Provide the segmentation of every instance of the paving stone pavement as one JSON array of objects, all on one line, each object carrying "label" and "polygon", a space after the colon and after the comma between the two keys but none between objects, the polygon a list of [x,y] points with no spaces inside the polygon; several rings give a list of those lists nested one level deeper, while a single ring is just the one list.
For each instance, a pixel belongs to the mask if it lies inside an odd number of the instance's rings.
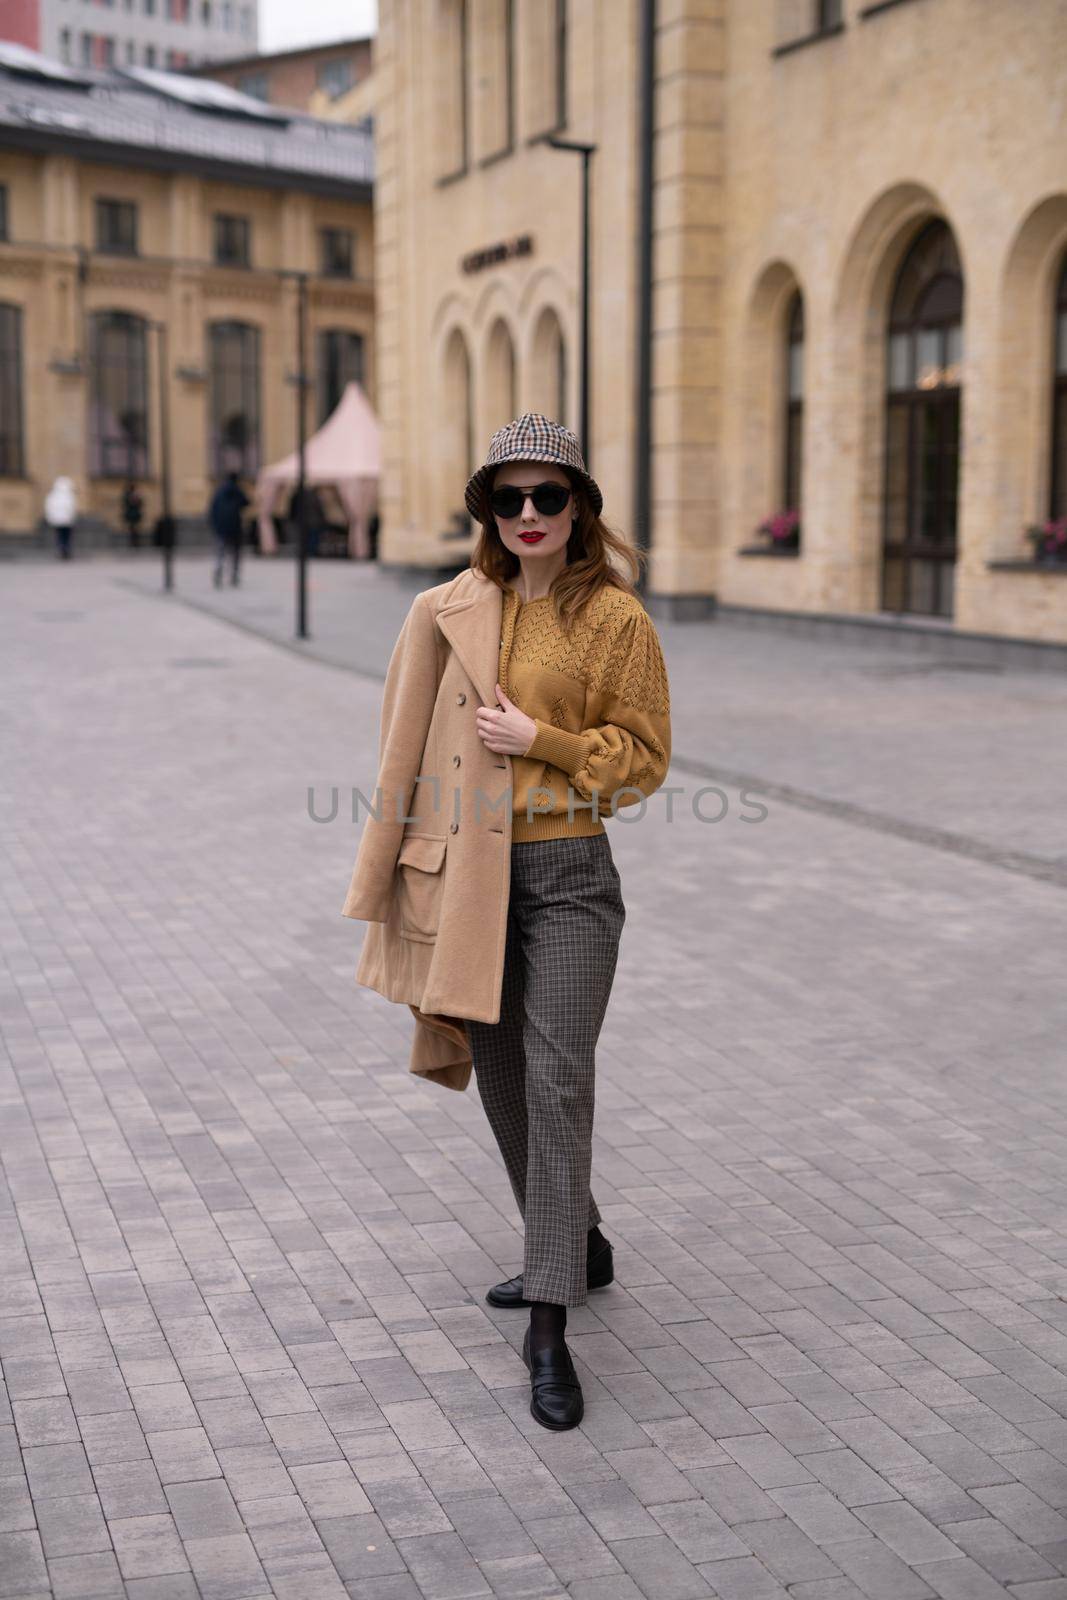
[{"label": "paving stone pavement", "polygon": [[[291,651],[230,620],[150,592],[143,565],[114,560],[12,564],[2,573],[3,759],[0,765],[0,1159],[0,1597],[437,1600],[486,1595],[611,1600],[963,1600],[1067,1598],[1067,1001],[1063,985],[1064,885],[1040,869],[1067,861],[1062,802],[1067,681],[1042,674],[910,673],[920,650],[849,648],[719,626],[662,627],[672,677],[680,799],[671,823],[653,802],[639,825],[609,822],[629,915],[599,1055],[593,1178],[618,1277],[567,1321],[588,1408],[580,1430],[552,1435],[529,1417],[521,1315],[486,1307],[483,1290],[521,1263],[521,1224],[478,1100],[409,1078],[407,1013],[353,983],[362,927],[339,916],[359,832],[344,813],[327,822],[331,787],[373,786],[380,683],[353,654],[396,632],[378,578],[316,568],[315,600],[337,652]],[[765,821],[730,788],[722,823],[701,824],[687,801],[704,768],[765,778]],[[276,606],[281,580],[251,568],[241,605]]]}]

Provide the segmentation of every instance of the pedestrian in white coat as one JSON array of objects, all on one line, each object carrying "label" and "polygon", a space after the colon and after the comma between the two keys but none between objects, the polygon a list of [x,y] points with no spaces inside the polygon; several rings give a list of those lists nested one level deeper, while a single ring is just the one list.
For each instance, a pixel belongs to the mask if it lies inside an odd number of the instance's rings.
[{"label": "pedestrian in white coat", "polygon": [[70,559],[72,534],[77,515],[77,503],[74,482],[69,476],[59,475],[55,480],[45,500],[44,509],[45,519],[56,535],[56,551],[58,559]]}]

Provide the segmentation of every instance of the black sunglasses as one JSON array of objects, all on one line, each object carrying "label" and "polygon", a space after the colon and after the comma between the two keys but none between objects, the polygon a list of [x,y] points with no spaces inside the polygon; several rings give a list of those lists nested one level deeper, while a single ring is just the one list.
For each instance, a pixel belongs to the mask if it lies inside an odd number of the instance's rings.
[{"label": "black sunglasses", "polygon": [[528,494],[538,514],[549,516],[557,515],[563,511],[572,495],[572,488],[552,481],[547,481],[539,484],[528,491],[509,485],[494,489],[489,496],[489,506],[494,516],[506,519],[511,519],[521,515]]}]

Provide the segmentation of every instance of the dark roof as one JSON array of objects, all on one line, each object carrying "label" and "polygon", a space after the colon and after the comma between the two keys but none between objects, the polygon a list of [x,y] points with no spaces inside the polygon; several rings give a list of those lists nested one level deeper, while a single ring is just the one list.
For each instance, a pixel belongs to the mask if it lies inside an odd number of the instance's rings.
[{"label": "dark roof", "polygon": [[0,147],[62,152],[90,159],[182,171],[273,187],[290,186],[295,178],[308,191],[369,199],[374,176],[373,141],[369,119],[357,125],[327,122],[298,111],[266,104],[225,85],[179,73],[142,68],[89,69],[69,68],[21,47],[0,42]]}]

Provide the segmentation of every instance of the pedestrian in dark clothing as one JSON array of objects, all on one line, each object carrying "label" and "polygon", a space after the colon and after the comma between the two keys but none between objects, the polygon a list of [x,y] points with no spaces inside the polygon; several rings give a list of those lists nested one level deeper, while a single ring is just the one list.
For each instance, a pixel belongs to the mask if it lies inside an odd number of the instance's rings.
[{"label": "pedestrian in dark clothing", "polygon": [[[303,492],[307,533],[306,552],[309,557],[317,556],[321,534],[326,524],[326,517],[321,498],[315,488],[306,484]],[[301,513],[301,490],[299,486],[293,491],[289,506],[289,518],[294,530],[294,538],[299,551]]]},{"label": "pedestrian in dark clothing", "polygon": [[140,527],[144,513],[144,502],[135,482],[130,479],[124,490],[122,500],[122,519],[127,531],[130,548],[140,548]]},{"label": "pedestrian in dark clothing", "polygon": [[228,553],[231,560],[231,584],[237,586],[239,579],[239,564],[243,527],[243,511],[252,503],[241,487],[237,472],[231,472],[215,492],[210,505],[209,518],[216,540],[216,558],[214,581],[216,587],[222,587],[224,559]]}]

